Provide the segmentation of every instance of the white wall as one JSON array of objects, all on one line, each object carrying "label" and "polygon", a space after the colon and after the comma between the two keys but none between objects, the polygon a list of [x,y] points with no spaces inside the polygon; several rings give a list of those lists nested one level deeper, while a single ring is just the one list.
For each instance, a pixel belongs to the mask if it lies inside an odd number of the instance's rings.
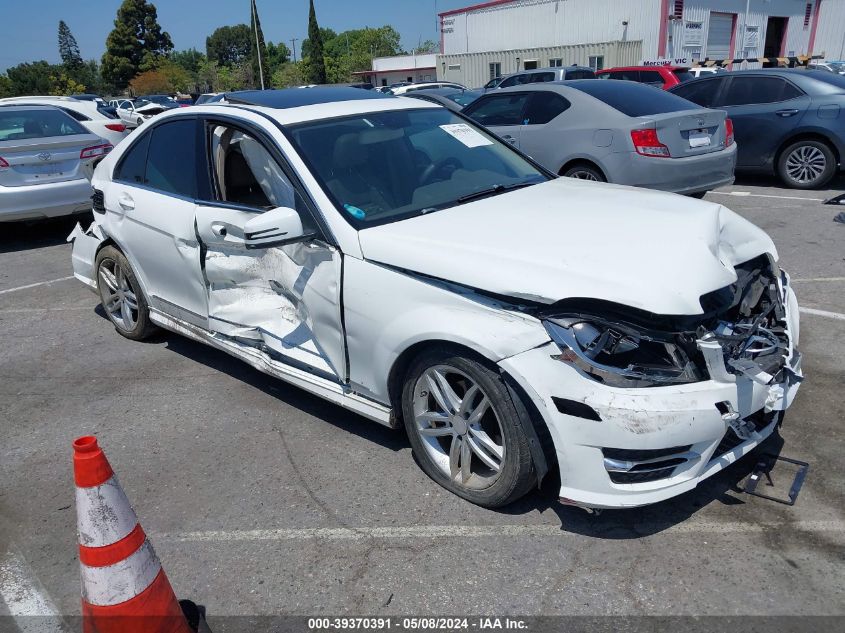
[{"label": "white wall", "polygon": [[402,55],[396,56],[375,58],[373,61],[373,70],[378,71],[402,70],[416,68],[433,68],[436,63],[436,53],[427,53],[416,55]]},{"label": "white wall", "polygon": [[442,16],[444,55],[536,48],[626,40],[642,41],[645,50],[655,49],[658,33],[660,0],[515,0],[511,3],[473,10],[472,12]]},{"label": "white wall", "polygon": [[[667,57],[699,57],[703,60],[708,56],[706,48],[706,36],[709,26],[709,18],[711,11],[736,14],[735,44],[734,58],[755,58],[764,56],[767,21],[770,16],[788,18],[786,44],[784,52],[786,56],[807,54],[812,21],[805,28],[804,23],[807,0],[751,0],[748,25],[759,27],[758,46],[751,48],[744,48],[745,0],[686,0],[684,12],[684,21],[700,21],[704,23],[705,40],[702,47],[685,46],[683,22],[677,21],[672,23],[670,30],[672,37],[668,43]],[[840,19],[838,27],[840,34],[845,28],[845,20]],[[823,4],[830,1],[845,5],[845,0],[823,0]]]},{"label": "white wall", "polygon": [[813,51],[816,54],[824,54],[828,60],[845,60],[845,0],[822,0],[820,12],[820,18]]}]

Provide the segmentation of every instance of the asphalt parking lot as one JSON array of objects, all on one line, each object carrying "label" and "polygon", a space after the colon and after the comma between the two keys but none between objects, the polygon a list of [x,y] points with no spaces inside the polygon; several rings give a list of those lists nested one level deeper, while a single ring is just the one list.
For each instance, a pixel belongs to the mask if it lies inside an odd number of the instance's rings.
[{"label": "asphalt parking lot", "polygon": [[740,213],[772,235],[803,307],[801,340],[806,380],[782,427],[783,454],[812,464],[797,504],[791,508],[735,491],[755,461],[748,458],[675,500],[639,510],[607,511],[597,517],[558,504],[554,479],[520,503],[497,512],[475,507],[438,487],[414,464],[407,438],[261,374],[220,352],[168,333],[139,344],[120,338],[97,307],[97,297],[70,277],[69,221],[0,227],[0,588],[0,616],[14,611],[15,596],[30,596],[62,614],[79,614],[79,587],[70,442],[79,435],[96,433],[158,552],[177,594],[205,604],[213,628],[215,616],[272,614],[330,615],[520,615],[545,614],[845,615],[845,389],[845,226],[832,221],[841,208],[820,202],[845,191],[845,177],[827,191],[783,190],[775,180],[743,180],[706,197]]}]

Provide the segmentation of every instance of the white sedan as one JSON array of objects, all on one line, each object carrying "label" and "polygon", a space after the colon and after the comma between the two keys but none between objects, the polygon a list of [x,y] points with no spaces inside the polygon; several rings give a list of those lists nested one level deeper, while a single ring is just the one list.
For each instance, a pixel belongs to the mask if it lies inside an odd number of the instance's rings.
[{"label": "white sedan", "polygon": [[158,104],[141,99],[133,100],[129,99],[110,100],[109,104],[116,108],[116,112],[120,118],[128,127],[133,128],[137,127],[147,120],[167,110],[168,109]]},{"label": "white sedan", "polygon": [[561,502],[594,508],[644,505],[679,495],[749,452],[773,432],[794,397],[801,376],[797,303],[770,238],[760,229],[720,205],[664,193],[569,179],[558,179],[490,133],[440,106],[349,88],[230,93],[231,103],[163,113],[109,155],[95,172],[95,223],[72,232],[74,275],[95,291],[118,333],[136,341],[161,327],[221,349],[265,372],[389,427],[403,427],[422,468],[435,482],[474,503],[493,508],[514,501],[539,483],[550,468],[559,470]]}]

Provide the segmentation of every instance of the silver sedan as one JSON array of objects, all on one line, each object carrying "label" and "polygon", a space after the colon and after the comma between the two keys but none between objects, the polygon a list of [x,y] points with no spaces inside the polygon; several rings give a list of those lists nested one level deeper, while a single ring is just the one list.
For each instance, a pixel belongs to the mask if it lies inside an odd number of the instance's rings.
[{"label": "silver sedan", "polygon": [[27,220],[61,216],[90,210],[92,206],[91,198],[93,191],[90,184],[94,166],[113,148],[110,143],[85,129],[81,124],[55,106],[0,106],[0,221]]},{"label": "silver sedan", "polygon": [[679,97],[635,82],[575,80],[509,88],[486,94],[465,108],[463,114],[482,124],[553,172],[563,176],[629,185],[699,196],[709,190],[733,182],[736,154],[732,124],[723,111],[705,109]]}]

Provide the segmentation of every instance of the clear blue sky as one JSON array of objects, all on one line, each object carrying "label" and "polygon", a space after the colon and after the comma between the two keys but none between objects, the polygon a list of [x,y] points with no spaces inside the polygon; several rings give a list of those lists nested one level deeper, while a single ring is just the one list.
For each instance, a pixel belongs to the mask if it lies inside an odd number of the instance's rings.
[{"label": "clear blue sky", "polygon": [[[57,46],[58,20],[66,21],[77,40],[84,58],[100,60],[105,48],[105,41],[122,0],[0,0],[0,71],[24,61],[46,60],[54,63],[59,61]],[[442,11],[474,4],[477,0],[347,0],[314,0],[319,24],[338,31],[368,26],[375,27],[390,24],[400,32],[404,48],[410,49],[421,39],[437,40],[435,10]],[[249,22],[249,0],[154,0],[162,28],[169,32],[177,50],[193,47],[205,51],[205,38],[219,26]],[[307,35],[308,0],[257,0],[258,7],[265,39],[275,42],[296,38],[300,40]]]}]

